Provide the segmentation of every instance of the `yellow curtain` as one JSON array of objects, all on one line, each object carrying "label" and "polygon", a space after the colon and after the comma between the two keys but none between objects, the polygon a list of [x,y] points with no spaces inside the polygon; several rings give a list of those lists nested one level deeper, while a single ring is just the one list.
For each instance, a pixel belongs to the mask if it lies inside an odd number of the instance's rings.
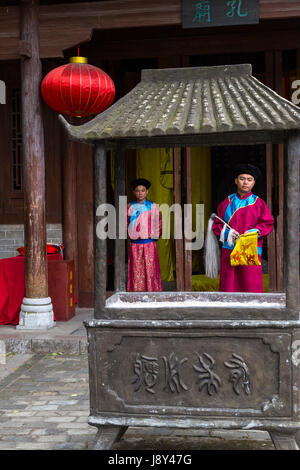
[{"label": "yellow curtain", "polygon": [[[151,181],[151,188],[149,189],[148,198],[158,204],[168,204],[170,207],[173,203],[173,153],[171,149],[166,149],[156,148],[154,149],[138,149],[136,159],[136,175],[138,179],[142,177]],[[161,239],[157,242],[157,246],[160,264],[162,281],[174,281],[175,260],[173,238],[169,239]]]},{"label": "yellow curtain", "polygon": [[[154,149],[138,149],[136,152],[136,178],[143,177],[149,179],[152,184],[148,195],[149,199],[154,201],[158,204],[166,203],[170,206],[174,203],[173,178],[173,148],[156,148]],[[211,159],[209,147],[191,147],[191,179],[193,214],[193,230],[197,229],[195,217],[196,204],[204,203],[204,226],[206,231],[208,219],[211,213]],[[158,252],[160,261],[162,281],[174,281],[175,257],[173,233],[173,213],[171,213],[171,240],[160,239],[157,244]],[[199,257],[199,251],[193,251],[193,271],[198,273]],[[110,152],[111,166],[111,180],[113,185],[114,179],[114,167],[113,152]],[[179,183],[180,181],[180,164],[179,162]]]},{"label": "yellow curtain", "polygon": [[[158,204],[166,203],[171,206],[174,202],[173,181],[173,149],[167,149],[158,148],[154,149],[141,149],[137,150],[136,166],[136,176],[146,178],[150,180],[152,184],[148,194],[149,199],[154,201]],[[211,213],[211,161],[210,148],[206,147],[191,147],[191,181],[192,193],[193,215],[193,231],[196,227],[195,212],[197,204],[204,203],[204,226],[206,230],[208,219]],[[172,237],[173,233],[171,228],[171,240],[160,239],[157,245],[160,260],[162,279],[164,281],[170,281],[174,280],[175,261],[174,242]],[[197,272],[199,264],[199,251],[193,252],[193,270]]]}]

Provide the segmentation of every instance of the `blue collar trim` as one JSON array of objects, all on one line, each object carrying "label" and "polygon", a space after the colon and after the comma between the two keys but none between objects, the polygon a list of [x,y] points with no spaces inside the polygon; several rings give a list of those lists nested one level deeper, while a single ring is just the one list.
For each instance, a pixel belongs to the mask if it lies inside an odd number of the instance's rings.
[{"label": "blue collar trim", "polygon": [[259,197],[251,193],[249,196],[243,199],[240,198],[237,193],[235,193],[230,195],[229,194],[228,198],[230,202],[227,207],[223,218],[227,224],[228,223],[230,226],[230,221],[233,216],[239,209],[247,207],[251,205],[255,204],[258,198]]},{"label": "blue collar trim", "polygon": [[143,212],[150,211],[153,205],[153,202],[148,200],[147,198],[143,203],[140,203],[136,201],[131,202],[130,205],[132,209],[132,212],[129,219],[129,225],[132,226],[134,225],[139,215]]}]

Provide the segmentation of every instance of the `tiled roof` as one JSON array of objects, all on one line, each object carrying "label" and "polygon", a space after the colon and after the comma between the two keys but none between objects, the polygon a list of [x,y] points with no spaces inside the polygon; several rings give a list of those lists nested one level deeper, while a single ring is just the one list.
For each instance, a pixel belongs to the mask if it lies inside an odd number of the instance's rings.
[{"label": "tiled roof", "polygon": [[130,92],[104,112],[98,115],[87,123],[80,126],[71,126],[61,117],[64,124],[71,137],[82,141],[109,140],[143,137],[205,134],[244,131],[267,131],[300,129],[300,108],[283,98],[252,76],[252,67],[248,64],[239,65],[170,69],[146,70],[142,71],[142,78],[139,84]]}]

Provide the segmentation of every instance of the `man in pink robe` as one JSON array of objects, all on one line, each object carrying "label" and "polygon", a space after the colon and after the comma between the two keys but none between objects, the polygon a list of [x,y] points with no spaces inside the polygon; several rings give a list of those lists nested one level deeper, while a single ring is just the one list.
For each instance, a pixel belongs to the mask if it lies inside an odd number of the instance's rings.
[{"label": "man in pink robe", "polygon": [[128,235],[130,239],[130,243],[128,261],[128,268],[127,291],[140,291],[145,292],[162,291],[162,287],[159,261],[156,243],[161,234],[161,217],[157,204],[147,199],[148,190],[151,184],[148,180],[141,178],[131,183],[136,200],[128,205],[127,219],[128,221]]},{"label": "man in pink robe", "polygon": [[[261,263],[262,246],[264,238],[272,231],[274,221],[267,204],[259,197],[252,193],[252,189],[256,181],[260,174],[260,170],[255,166],[247,164],[242,164],[235,168],[235,183],[237,187],[237,192],[228,196],[218,207],[217,212],[218,217],[222,219],[233,229],[241,235],[249,231],[258,231],[258,256]],[[224,240],[222,248],[219,291],[224,292],[246,292],[263,293],[262,265],[248,266],[230,266],[230,254],[235,245],[229,245],[227,238],[230,229],[226,228],[224,235]],[[211,228],[216,236],[220,237],[224,224],[216,218]]]}]

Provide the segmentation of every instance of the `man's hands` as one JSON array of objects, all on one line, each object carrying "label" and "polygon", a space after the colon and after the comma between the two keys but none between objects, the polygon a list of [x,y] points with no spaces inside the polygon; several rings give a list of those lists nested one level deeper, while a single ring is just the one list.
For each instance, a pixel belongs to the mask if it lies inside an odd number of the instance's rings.
[{"label": "man's hands", "polygon": [[234,240],[239,237],[239,233],[233,230],[232,233],[232,239]]}]

